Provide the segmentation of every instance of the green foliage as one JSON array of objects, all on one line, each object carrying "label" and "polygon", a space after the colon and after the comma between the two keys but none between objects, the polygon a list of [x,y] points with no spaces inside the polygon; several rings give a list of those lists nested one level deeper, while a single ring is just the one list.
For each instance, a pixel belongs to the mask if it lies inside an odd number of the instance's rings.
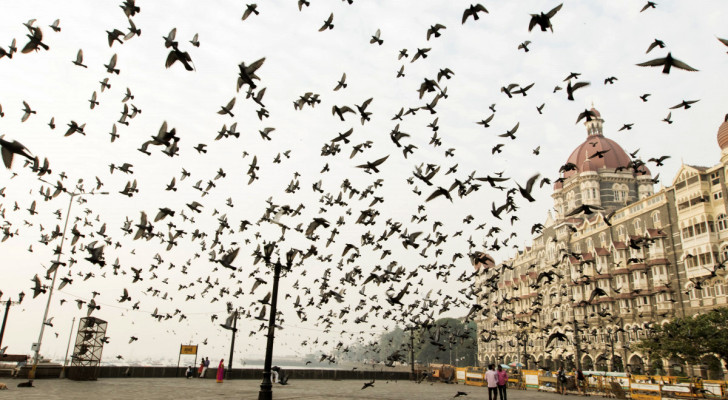
[{"label": "green foliage", "polygon": [[723,361],[728,369],[728,308],[724,307],[691,317],[678,318],[668,323],[654,328],[652,335],[636,344],[633,348],[646,352],[651,358],[658,357],[669,359],[676,358],[694,364],[699,363],[704,356],[714,354]]},{"label": "green foliage", "polygon": [[457,319],[449,318],[443,318],[436,321],[432,328],[415,331],[415,361],[421,363],[449,363],[456,364],[456,358],[458,366],[476,365],[477,356],[476,325],[472,321],[466,325]]}]

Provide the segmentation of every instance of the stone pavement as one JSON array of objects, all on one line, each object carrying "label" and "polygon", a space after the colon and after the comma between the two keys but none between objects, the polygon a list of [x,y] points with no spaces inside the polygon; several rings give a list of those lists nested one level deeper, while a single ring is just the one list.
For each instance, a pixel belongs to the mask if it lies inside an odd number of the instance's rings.
[{"label": "stone pavement", "polygon": [[[93,382],[78,382],[62,379],[35,380],[35,388],[17,388],[18,380],[0,378],[0,382],[6,383],[10,389],[0,391],[0,400],[9,399],[37,400],[60,399],[116,399],[120,400],[165,399],[183,400],[192,399],[257,399],[260,381],[256,380],[229,380],[219,385],[214,379],[154,378],[125,378],[103,379]],[[466,400],[488,398],[487,388],[471,386],[439,383],[417,383],[406,381],[376,381],[373,387],[362,390],[363,380],[296,380],[285,386],[276,384],[273,388],[273,399],[324,399],[328,400],[351,399],[379,399],[396,400],[405,399],[428,400],[452,399],[459,390],[469,394],[458,398]],[[561,400],[561,396],[551,393],[543,393],[535,391],[508,390],[508,400]],[[569,400],[585,400],[585,397],[569,395]]]}]

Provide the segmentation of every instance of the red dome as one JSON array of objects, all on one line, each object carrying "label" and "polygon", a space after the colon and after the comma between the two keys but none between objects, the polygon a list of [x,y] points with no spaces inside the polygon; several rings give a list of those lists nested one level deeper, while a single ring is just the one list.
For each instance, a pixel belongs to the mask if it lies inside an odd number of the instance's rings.
[{"label": "red dome", "polygon": [[720,126],[718,130],[717,139],[719,147],[723,150],[727,147],[728,147],[728,114],[727,114],[724,121]]},{"label": "red dome", "polygon": [[[616,142],[601,135],[591,135],[571,153],[566,163],[573,163],[577,169],[565,172],[563,178],[567,178],[575,174],[588,171],[597,171],[604,168],[613,170],[619,167],[624,167],[628,165],[631,160],[627,153]],[[590,158],[589,157],[606,150],[608,151],[602,154],[602,158],[597,156]],[[641,168],[648,174],[651,172],[645,167]]]}]

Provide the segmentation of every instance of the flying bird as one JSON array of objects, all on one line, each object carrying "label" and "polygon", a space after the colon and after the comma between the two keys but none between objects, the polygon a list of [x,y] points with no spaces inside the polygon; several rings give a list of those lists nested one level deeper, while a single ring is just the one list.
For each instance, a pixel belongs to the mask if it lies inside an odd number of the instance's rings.
[{"label": "flying bird", "polygon": [[698,70],[681,61],[673,57],[669,51],[666,57],[654,59],[649,61],[637,64],[635,65],[646,67],[663,66],[662,74],[669,74],[671,67],[675,66],[674,67],[688,71],[698,71]]},{"label": "flying bird", "polygon": [[479,4],[473,5],[472,4],[463,12],[462,21],[462,25],[466,22],[468,18],[472,16],[474,20],[478,20],[479,19],[478,12],[482,12],[489,13],[487,9],[481,4],[477,3]]},{"label": "flying bird", "polygon": [[84,68],[88,68],[87,66],[83,64],[83,51],[84,50],[80,49],[79,50],[77,53],[76,60],[71,62],[76,65]]},{"label": "flying bird", "polygon": [[552,9],[547,13],[534,14],[530,14],[531,18],[528,29],[529,33],[537,24],[540,28],[544,33],[548,28],[553,32],[553,28],[551,22],[551,20],[562,7],[564,3],[562,3]]},{"label": "flying bird", "polygon": [[323,26],[319,29],[319,32],[322,32],[328,29],[330,30],[334,28],[333,20],[334,16],[332,12],[326,21],[325,19]]}]

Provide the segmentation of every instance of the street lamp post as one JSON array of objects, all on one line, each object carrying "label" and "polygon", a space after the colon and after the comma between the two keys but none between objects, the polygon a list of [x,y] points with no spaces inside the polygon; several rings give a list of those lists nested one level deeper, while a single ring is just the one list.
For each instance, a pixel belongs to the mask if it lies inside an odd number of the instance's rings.
[{"label": "street lamp post", "polygon": [[10,306],[15,304],[19,304],[19,302],[14,302],[9,299],[6,302],[6,306],[1,328],[0,329],[0,348],[2,348],[2,343],[6,326],[6,324],[10,308]]},{"label": "street lamp post", "polygon": [[[274,276],[269,319],[265,360],[264,366],[263,379],[260,388],[258,400],[272,400],[272,393],[271,370],[273,348],[275,328],[275,322],[277,310],[278,284],[282,266],[279,258],[274,265]],[[264,259],[267,265],[270,265],[270,261],[275,243],[270,243],[264,246]],[[286,254],[286,270],[289,271],[291,269],[296,252],[295,250],[289,250]]]},{"label": "street lamp post", "polygon": [[232,331],[231,346],[230,351],[229,362],[227,371],[227,377],[229,380],[231,372],[233,361],[234,352],[235,338],[237,332],[237,328],[238,310],[236,309],[234,313],[233,325],[231,331]]},{"label": "street lamp post", "polygon": [[[59,267],[54,270],[54,271],[46,305],[39,335],[38,340],[33,347],[34,354],[33,357],[33,364],[28,376],[29,380],[34,380],[40,355],[40,352],[45,325],[48,315],[57,275]],[[70,196],[69,203],[66,215],[63,232],[60,245],[58,249],[56,264],[59,264],[65,239],[68,224],[70,217],[70,213],[74,198],[77,196],[101,194],[104,195],[108,195],[108,192],[95,192],[85,193],[79,184],[74,192],[70,193],[66,191]]]}]

